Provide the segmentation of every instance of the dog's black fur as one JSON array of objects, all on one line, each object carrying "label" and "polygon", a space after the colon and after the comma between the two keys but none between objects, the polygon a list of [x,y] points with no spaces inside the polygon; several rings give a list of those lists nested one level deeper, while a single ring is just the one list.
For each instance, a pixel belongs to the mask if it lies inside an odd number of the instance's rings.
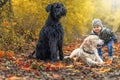
[{"label": "dog's black fur", "polygon": [[36,55],[36,57],[37,59],[46,60],[44,61],[48,60],[52,60],[54,62],[58,61],[57,55],[59,51],[59,59],[62,60],[63,60],[63,55],[62,46],[64,33],[61,23],[59,21],[61,17],[66,15],[66,10],[64,6],[62,6],[64,5],[58,2],[55,3],[51,4],[47,6],[46,11],[49,12],[49,15],[47,20],[43,28],[41,29],[39,37],[38,43],[36,47],[36,49],[33,53],[29,55],[29,57],[33,57],[31,56],[35,53]]}]

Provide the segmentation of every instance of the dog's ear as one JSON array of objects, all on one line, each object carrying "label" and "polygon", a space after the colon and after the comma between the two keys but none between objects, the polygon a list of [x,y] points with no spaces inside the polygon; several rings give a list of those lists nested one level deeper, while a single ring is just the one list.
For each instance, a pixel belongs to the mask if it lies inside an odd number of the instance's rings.
[{"label": "dog's ear", "polygon": [[52,11],[51,10],[52,5],[50,4],[46,7],[46,11],[48,12]]}]

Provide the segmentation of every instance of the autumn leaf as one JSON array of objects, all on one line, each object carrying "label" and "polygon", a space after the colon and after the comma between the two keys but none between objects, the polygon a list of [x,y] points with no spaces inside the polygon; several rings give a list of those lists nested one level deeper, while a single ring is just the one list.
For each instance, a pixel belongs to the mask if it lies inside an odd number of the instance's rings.
[{"label": "autumn leaf", "polygon": [[73,70],[74,73],[79,72],[81,71],[78,70]]},{"label": "autumn leaf", "polygon": [[118,44],[116,42],[114,45],[113,43],[113,48],[116,49],[118,48]]},{"label": "autumn leaf", "polygon": [[30,64],[28,63],[26,63],[22,66],[25,68],[31,67],[30,66]]},{"label": "autumn leaf", "polygon": [[11,58],[14,57],[14,51],[8,51],[6,52],[7,56],[7,57]]},{"label": "autumn leaf", "polygon": [[46,71],[47,70],[51,70],[55,71],[60,69],[64,67],[64,65],[60,62],[56,62],[58,63],[47,63],[45,66]]},{"label": "autumn leaf", "polygon": [[50,79],[59,79],[60,77],[60,75],[58,74],[47,74],[47,77]]},{"label": "autumn leaf", "polygon": [[8,80],[20,80],[20,78],[16,76],[12,76],[7,79]]},{"label": "autumn leaf", "polygon": [[30,67],[26,68],[21,66],[21,67],[18,68],[18,70],[23,70],[28,72],[32,70],[31,69]]},{"label": "autumn leaf", "polygon": [[115,66],[120,69],[120,64],[119,64],[117,65]]},{"label": "autumn leaf", "polygon": [[6,67],[2,66],[0,66],[0,70],[6,70]]},{"label": "autumn leaf", "polygon": [[53,78],[56,79],[57,79],[61,76],[58,74],[53,74]]},{"label": "autumn leaf", "polygon": [[73,68],[75,66],[72,64],[68,66],[65,67],[68,68]]},{"label": "autumn leaf", "polygon": [[0,56],[1,58],[5,56],[5,52],[4,51],[0,51]]},{"label": "autumn leaf", "polygon": [[112,69],[110,68],[106,68],[108,69],[104,68],[102,68],[98,71],[101,73],[105,73],[110,71]]},{"label": "autumn leaf", "polygon": [[55,71],[59,69],[53,64],[49,63],[47,64],[45,69],[48,70],[49,70],[52,71],[50,70]]},{"label": "autumn leaf", "polygon": [[58,68],[59,68],[59,69],[64,67],[64,65],[60,62],[58,62],[54,65]]},{"label": "autumn leaf", "polygon": [[37,76],[40,76],[40,73],[38,72],[33,73]]},{"label": "autumn leaf", "polygon": [[3,23],[3,27],[4,26],[6,27],[10,25],[8,21],[4,21]]},{"label": "autumn leaf", "polygon": [[119,58],[119,54],[118,53],[114,53],[113,57],[115,58]]},{"label": "autumn leaf", "polygon": [[22,60],[21,60],[17,59],[14,63],[20,65],[21,65],[25,62]]},{"label": "autumn leaf", "polygon": [[104,63],[108,65],[112,64],[112,61],[108,59],[108,60]]},{"label": "autumn leaf", "polygon": [[76,62],[75,61],[74,66],[84,66],[82,62]]}]

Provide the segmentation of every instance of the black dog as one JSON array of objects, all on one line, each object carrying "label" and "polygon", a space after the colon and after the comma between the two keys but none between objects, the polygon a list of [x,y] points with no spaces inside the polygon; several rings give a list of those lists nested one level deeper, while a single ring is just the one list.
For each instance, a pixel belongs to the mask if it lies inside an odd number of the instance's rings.
[{"label": "black dog", "polygon": [[47,6],[46,11],[49,12],[49,15],[45,25],[44,26],[41,30],[40,33],[38,43],[36,47],[36,49],[33,53],[29,55],[29,58],[31,58],[35,52],[36,56],[37,59],[46,60],[44,61],[48,60],[52,60],[54,62],[58,61],[57,55],[59,51],[59,59],[62,60],[63,60],[63,55],[62,46],[64,33],[61,23],[59,21],[61,17],[66,15],[66,10],[64,6],[62,6],[64,5],[58,2],[55,3],[51,4]]}]

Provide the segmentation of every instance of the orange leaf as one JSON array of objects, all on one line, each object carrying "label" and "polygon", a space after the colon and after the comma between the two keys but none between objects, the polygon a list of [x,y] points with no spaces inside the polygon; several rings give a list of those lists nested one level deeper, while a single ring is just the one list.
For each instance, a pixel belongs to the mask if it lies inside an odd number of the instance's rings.
[{"label": "orange leaf", "polygon": [[20,78],[15,76],[11,76],[13,77],[8,78],[8,80],[20,80]]},{"label": "orange leaf", "polygon": [[118,68],[120,68],[120,64],[119,64],[115,66]]},{"label": "orange leaf", "polygon": [[30,67],[30,64],[27,63],[22,66],[26,68]]},{"label": "orange leaf", "polygon": [[49,63],[47,64],[45,69],[48,70],[56,71],[60,69],[61,67],[61,65],[57,63],[55,64]]},{"label": "orange leaf", "polygon": [[4,51],[0,51],[0,57],[4,57],[5,56],[5,52]]},{"label": "orange leaf", "polygon": [[23,61],[18,59],[15,61],[15,65],[16,64],[20,65],[23,64]]},{"label": "orange leaf", "polygon": [[56,79],[60,78],[60,75],[58,74],[53,74],[53,78]]},{"label": "orange leaf", "polygon": [[113,47],[113,48],[117,49],[118,48],[118,44],[114,44]]},{"label": "orange leaf", "polygon": [[55,65],[56,67],[60,68],[64,67],[63,66],[61,62],[57,62]]},{"label": "orange leaf", "polygon": [[49,63],[46,65],[46,70],[50,70],[51,66]]},{"label": "orange leaf", "polygon": [[14,56],[14,51],[10,51],[6,52],[7,56],[11,58]]},{"label": "orange leaf", "polygon": [[105,63],[109,65],[112,64],[112,61],[108,59]]},{"label": "orange leaf", "polygon": [[82,66],[85,65],[81,62],[76,62],[75,61],[74,66]]},{"label": "orange leaf", "polygon": [[6,22],[3,22],[3,26],[9,26],[9,22],[8,21],[4,21]]},{"label": "orange leaf", "polygon": [[105,68],[101,68],[99,72],[102,73],[104,73],[110,71],[110,68],[104,69]]}]

